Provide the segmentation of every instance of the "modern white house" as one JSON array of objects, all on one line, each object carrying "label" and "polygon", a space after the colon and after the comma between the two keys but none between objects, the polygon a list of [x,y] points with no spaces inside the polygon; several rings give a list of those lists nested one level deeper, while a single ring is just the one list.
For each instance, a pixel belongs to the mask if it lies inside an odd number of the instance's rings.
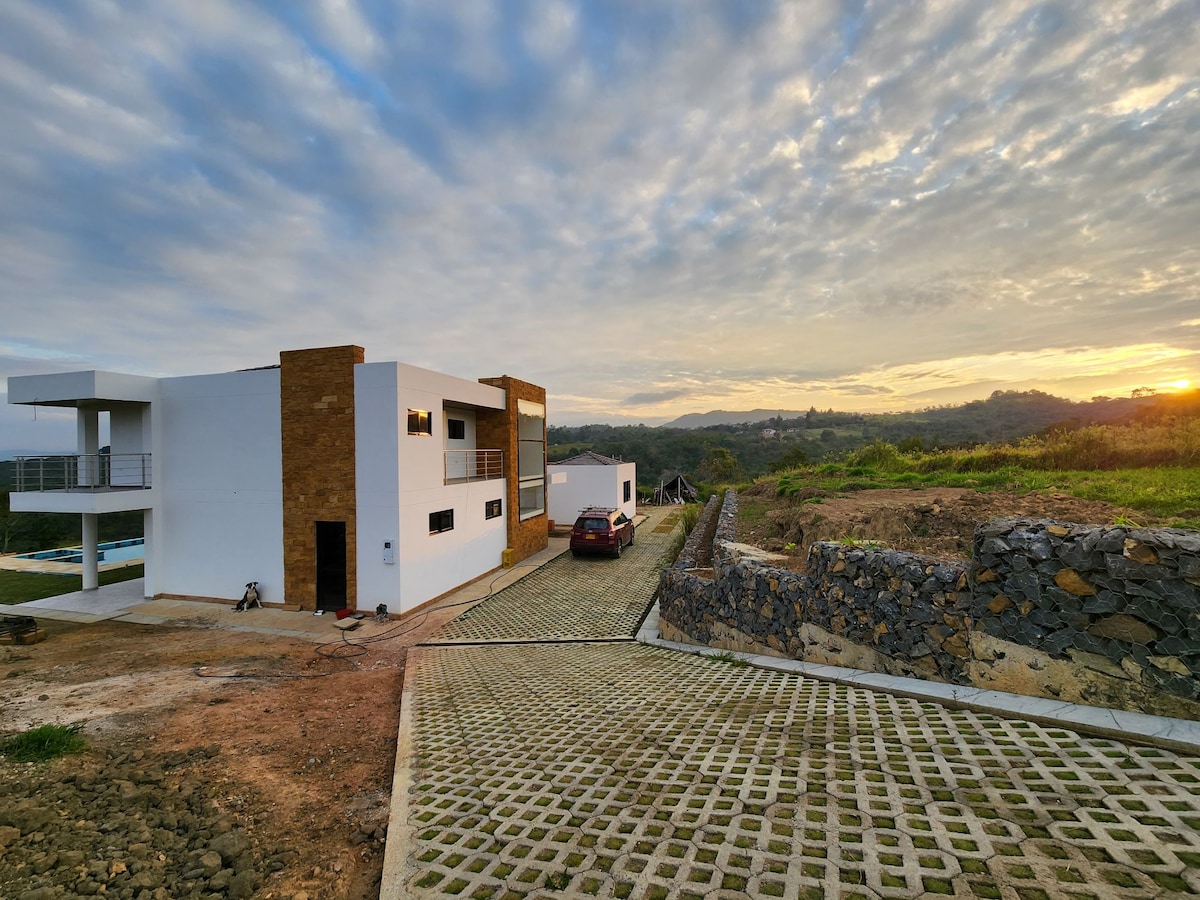
[{"label": "modern white house", "polygon": [[557,524],[572,524],[581,510],[590,507],[599,507],[619,509],[632,519],[636,514],[636,464],[605,456],[589,450],[567,459],[549,464],[547,468],[549,480],[548,501],[549,519]]},{"label": "modern white house", "polygon": [[[247,582],[257,581],[265,604],[308,609],[411,610],[501,566],[524,558],[547,546],[544,389],[508,376],[471,381],[395,362],[366,363],[361,347],[346,346],[282,352],[279,365],[220,374],[157,378],[93,371],[9,378],[9,403],[76,408],[78,452],[66,456],[18,458],[12,510],[78,513],[83,519],[85,591],[97,584],[97,516],[108,512],[143,510],[147,596],[231,601],[240,597]],[[99,437],[106,417],[111,452],[100,454]]]}]

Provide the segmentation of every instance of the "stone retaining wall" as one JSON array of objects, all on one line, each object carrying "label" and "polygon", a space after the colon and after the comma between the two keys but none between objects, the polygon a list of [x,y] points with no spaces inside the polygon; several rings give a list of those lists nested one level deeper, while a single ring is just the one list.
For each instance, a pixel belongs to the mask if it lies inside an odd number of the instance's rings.
[{"label": "stone retaining wall", "polygon": [[779,558],[735,543],[736,494],[726,495],[714,550],[715,577],[709,579],[675,568],[661,574],[660,617],[663,636],[736,651],[753,652],[1110,707],[1200,720],[1200,533],[1168,529],[1105,528],[1023,519],[995,520],[976,529],[974,562],[967,564],[869,546],[817,543],[811,547],[807,575],[773,565]]},{"label": "stone retaining wall", "polygon": [[707,525],[720,511],[720,498],[714,494],[707,502],[690,534],[688,535],[675,563],[675,569],[691,569],[699,565],[701,549],[700,545],[707,530]]}]

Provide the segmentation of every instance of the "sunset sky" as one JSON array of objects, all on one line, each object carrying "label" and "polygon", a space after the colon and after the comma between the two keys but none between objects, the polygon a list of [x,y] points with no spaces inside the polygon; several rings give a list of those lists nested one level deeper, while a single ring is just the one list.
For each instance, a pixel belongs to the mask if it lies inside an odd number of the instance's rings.
[{"label": "sunset sky", "polygon": [[[1077,399],[1200,380],[1200,7],[1195,0],[1040,2],[565,2],[270,0],[5,0],[0,12],[0,391],[6,376],[94,368],[158,375],[191,374],[275,364],[279,350],[357,342],[371,361],[398,360],[470,378],[510,373],[548,388],[550,424],[659,422],[717,408],[903,410],[976,399],[999,389],[1037,389]],[[0,448],[70,449],[75,437],[68,418],[0,405]]]}]

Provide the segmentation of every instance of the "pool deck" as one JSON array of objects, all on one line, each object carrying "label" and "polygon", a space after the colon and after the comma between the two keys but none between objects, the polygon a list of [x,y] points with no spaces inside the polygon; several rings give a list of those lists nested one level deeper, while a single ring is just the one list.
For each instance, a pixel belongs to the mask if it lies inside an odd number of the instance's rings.
[{"label": "pool deck", "polygon": [[[0,557],[0,569],[34,574],[81,575],[81,564],[61,562],[47,559],[30,559],[9,555]],[[103,572],[143,564],[143,558],[99,562],[98,571]]]}]

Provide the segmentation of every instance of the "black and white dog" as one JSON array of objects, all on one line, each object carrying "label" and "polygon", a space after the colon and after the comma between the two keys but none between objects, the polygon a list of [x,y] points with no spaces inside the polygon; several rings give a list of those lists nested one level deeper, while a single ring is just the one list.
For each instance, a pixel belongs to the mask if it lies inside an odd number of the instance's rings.
[{"label": "black and white dog", "polygon": [[234,606],[234,611],[243,611],[255,606],[262,608],[257,582],[250,582],[246,584],[246,589],[242,599]]}]

